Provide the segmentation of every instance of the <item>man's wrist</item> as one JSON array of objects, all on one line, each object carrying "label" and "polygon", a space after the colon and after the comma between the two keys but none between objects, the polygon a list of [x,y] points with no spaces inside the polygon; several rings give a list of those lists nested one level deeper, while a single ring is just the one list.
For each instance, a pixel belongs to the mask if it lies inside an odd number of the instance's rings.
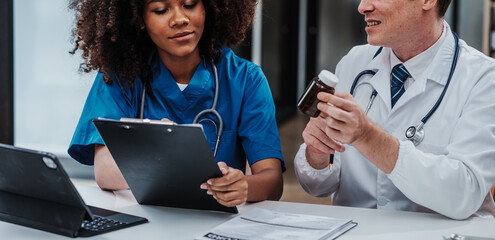
[{"label": "man's wrist", "polygon": [[306,150],[305,154],[306,156],[306,160],[309,164],[309,165],[315,169],[320,170],[318,169],[323,169],[329,166],[330,162],[330,154],[325,153],[320,151],[309,145],[308,144]]},{"label": "man's wrist", "polygon": [[367,124],[362,133],[355,141],[351,143],[355,148],[359,148],[360,145],[368,145],[366,144],[370,141],[372,141],[372,136],[375,134],[373,133],[375,130],[375,126],[372,122],[368,120]]},{"label": "man's wrist", "polygon": [[369,120],[369,125],[363,132],[362,136],[352,143],[352,146],[366,158],[381,170],[387,174],[391,172],[395,166],[397,160],[400,143],[398,139],[388,133],[377,125],[370,121]]}]

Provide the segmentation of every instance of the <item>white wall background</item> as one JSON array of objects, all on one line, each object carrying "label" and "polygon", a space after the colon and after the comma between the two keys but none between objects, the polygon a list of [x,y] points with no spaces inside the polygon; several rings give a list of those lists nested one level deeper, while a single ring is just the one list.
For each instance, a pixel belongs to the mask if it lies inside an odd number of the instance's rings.
[{"label": "white wall background", "polygon": [[71,31],[74,21],[74,13],[68,10],[68,0],[45,0],[41,1],[25,0],[14,0],[14,145],[51,152],[61,157],[68,157],[66,152],[86,98],[96,73],[84,74],[78,71],[79,64],[83,61],[79,55],[71,55],[67,53],[74,47],[71,43]]}]

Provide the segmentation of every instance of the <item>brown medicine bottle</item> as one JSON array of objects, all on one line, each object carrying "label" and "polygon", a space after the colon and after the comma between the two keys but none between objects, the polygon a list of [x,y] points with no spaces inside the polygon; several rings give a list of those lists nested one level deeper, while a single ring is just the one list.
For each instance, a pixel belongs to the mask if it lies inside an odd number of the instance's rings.
[{"label": "brown medicine bottle", "polygon": [[337,77],[332,73],[326,70],[322,70],[317,77],[313,78],[300,98],[297,104],[300,111],[307,115],[311,117],[319,117],[320,112],[317,108],[317,104],[321,101],[317,99],[317,94],[320,92],[326,92],[332,94],[335,92],[335,87],[339,81]]}]

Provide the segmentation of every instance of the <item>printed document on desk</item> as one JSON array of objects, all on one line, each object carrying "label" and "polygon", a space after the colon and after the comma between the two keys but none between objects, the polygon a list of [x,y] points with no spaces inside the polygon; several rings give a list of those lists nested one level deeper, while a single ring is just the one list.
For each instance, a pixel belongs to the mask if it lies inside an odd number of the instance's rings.
[{"label": "printed document on desk", "polygon": [[294,239],[314,240],[325,239],[335,239],[357,225],[358,224],[348,219],[339,219],[327,217],[279,212],[258,208],[255,209],[234,218],[220,225],[196,238],[196,240],[213,240],[222,239],[226,240],[257,239],[263,240]]}]

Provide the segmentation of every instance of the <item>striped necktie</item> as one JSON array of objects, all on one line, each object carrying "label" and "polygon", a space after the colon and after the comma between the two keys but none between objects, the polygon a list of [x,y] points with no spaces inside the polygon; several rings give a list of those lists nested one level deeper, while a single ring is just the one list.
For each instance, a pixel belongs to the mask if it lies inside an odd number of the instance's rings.
[{"label": "striped necktie", "polygon": [[404,87],[404,83],[406,80],[410,75],[410,73],[408,72],[403,64],[399,64],[395,66],[394,66],[392,70],[391,77],[391,98],[392,108],[405,91]]}]

